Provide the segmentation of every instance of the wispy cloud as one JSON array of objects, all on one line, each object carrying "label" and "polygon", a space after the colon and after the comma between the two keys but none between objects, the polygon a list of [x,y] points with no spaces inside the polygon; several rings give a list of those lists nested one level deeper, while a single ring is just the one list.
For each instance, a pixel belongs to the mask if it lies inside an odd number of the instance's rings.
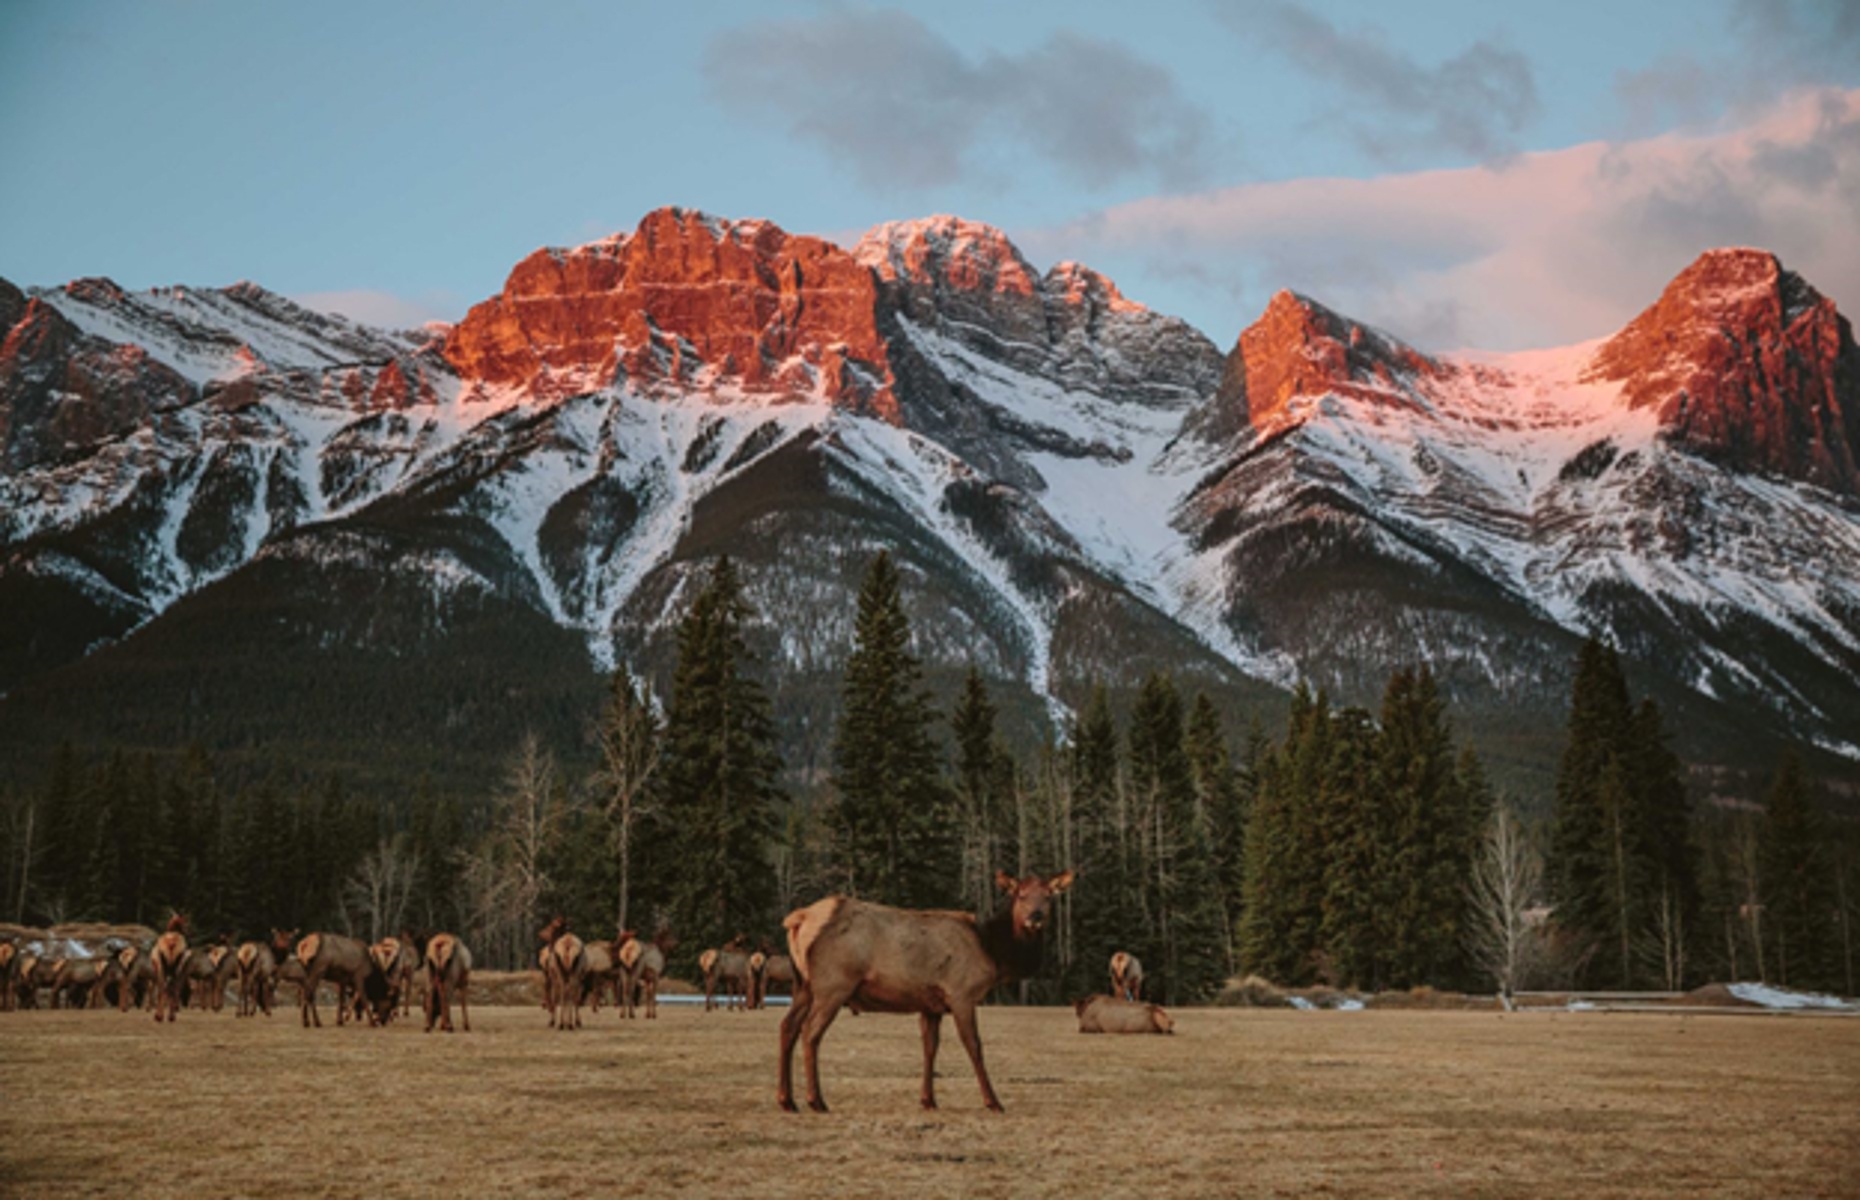
[{"label": "wispy cloud", "polygon": [[355,289],[294,294],[290,298],[297,303],[317,311],[338,314],[363,323],[389,329],[416,329],[429,322],[457,320],[463,307],[454,298],[437,293],[418,298],[411,298],[380,290]]},{"label": "wispy cloud", "polygon": [[1087,187],[1102,187],[1129,177],[1150,177],[1171,188],[1198,181],[1210,138],[1209,115],[1183,97],[1170,70],[1109,41],[1063,31],[1027,53],[968,55],[909,14],[895,11],[843,10],[811,18],[753,23],[722,32],[707,46],[703,70],[715,98],[746,116],[773,119],[798,139],[819,146],[875,190],[892,191],[952,184],[977,176],[989,155],[1040,157]]},{"label": "wispy cloud", "polygon": [[1290,286],[1428,346],[1509,348],[1577,341],[1611,332],[1651,300],[1670,277],[1707,247],[1756,244],[1772,250],[1847,308],[1860,304],[1860,90],[1798,93],[1735,128],[1520,155],[1506,166],[1390,174],[1366,180],[1305,179],[1150,198],[1105,209],[1065,226],[1020,235],[1037,256],[1132,263],[1153,278],[1169,280],[1231,318],[1208,331],[1223,341],[1254,317],[1272,290]]},{"label": "wispy cloud", "polygon": [[1351,99],[1349,103],[1321,117],[1320,123],[1338,126],[1366,153],[1385,163],[1405,162],[1444,151],[1487,162],[1516,152],[1518,136],[1540,108],[1532,65],[1522,53],[1485,39],[1434,65],[1426,65],[1393,49],[1388,39],[1372,27],[1344,29],[1299,4],[1275,0],[1215,8],[1218,18],[1248,42],[1263,39],[1311,74]]}]

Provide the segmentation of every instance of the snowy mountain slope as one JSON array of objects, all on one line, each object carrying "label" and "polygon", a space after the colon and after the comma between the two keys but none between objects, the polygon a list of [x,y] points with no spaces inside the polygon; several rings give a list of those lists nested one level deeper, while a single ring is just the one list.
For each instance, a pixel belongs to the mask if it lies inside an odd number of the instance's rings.
[{"label": "snowy mountain slope", "polygon": [[[1076,263],[1038,274],[997,230],[946,217],[881,226],[849,251],[769,226],[662,209],[629,234],[525,259],[504,291],[453,328],[394,334],[315,314],[252,286],[129,294],[102,280],[25,293],[0,284],[0,606],[32,634],[0,652],[0,688],[21,693],[159,620],[185,598],[378,574],[435,629],[453,613],[526,612],[580,640],[589,668],[669,662],[669,628],[694,573],[719,552],[737,557],[786,671],[826,688],[849,644],[851,598],[870,552],[891,546],[911,579],[920,649],[937,670],[975,662],[1024,689],[1032,708],[1060,721],[1091,681],[1161,667],[1260,698],[1302,676],[1367,701],[1393,666],[1425,660],[1493,722],[1534,720],[1560,703],[1571,645],[1587,629],[1607,630],[1702,727],[1789,730],[1853,757],[1860,746],[1860,507],[1847,474],[1860,368],[1848,324],[1803,282],[1757,251],[1707,254],[1623,335],[1586,346],[1511,356],[1432,357],[1286,292],[1225,355],[1181,322],[1149,312]],[[308,617],[323,644],[371,638],[347,611]],[[816,743],[832,705],[811,692],[791,706]]]}]

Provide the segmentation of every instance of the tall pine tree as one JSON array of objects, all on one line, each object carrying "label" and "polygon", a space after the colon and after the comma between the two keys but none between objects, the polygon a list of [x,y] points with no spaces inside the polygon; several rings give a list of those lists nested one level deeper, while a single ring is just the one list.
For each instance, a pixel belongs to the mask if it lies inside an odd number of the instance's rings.
[{"label": "tall pine tree", "polygon": [[888,552],[881,551],[872,563],[859,594],[854,647],[845,668],[842,709],[834,749],[834,800],[832,819],[836,865],[847,889],[859,897],[906,907],[948,907],[960,902],[960,851],[957,821],[937,768],[938,752],[930,731],[935,714],[922,684],[922,667],[910,651],[910,629],[902,604],[900,578]]}]

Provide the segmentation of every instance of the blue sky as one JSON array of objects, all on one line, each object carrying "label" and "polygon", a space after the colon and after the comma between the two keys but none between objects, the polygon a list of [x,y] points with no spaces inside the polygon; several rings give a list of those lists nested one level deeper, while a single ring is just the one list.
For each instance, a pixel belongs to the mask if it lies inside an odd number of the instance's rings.
[{"label": "blue sky", "polygon": [[1070,256],[1107,270],[1132,298],[1187,317],[1225,346],[1278,286],[1293,286],[1429,345],[1523,345],[1603,333],[1709,243],[1769,244],[1839,301],[1860,298],[1860,1],[1730,0],[1720,4],[1254,3],[823,5],[76,3],[0,4],[0,276],[40,285],[100,273],[131,287],[249,280],[365,314],[458,316],[535,246],[590,240],[670,202],[838,237],[890,218],[951,211],[1006,228],[1040,266]]}]

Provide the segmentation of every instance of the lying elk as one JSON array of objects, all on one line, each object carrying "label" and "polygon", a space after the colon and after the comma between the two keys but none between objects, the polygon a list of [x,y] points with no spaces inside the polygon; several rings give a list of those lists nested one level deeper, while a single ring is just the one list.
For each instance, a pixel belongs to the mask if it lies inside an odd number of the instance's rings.
[{"label": "lying elk", "polygon": [[707,950],[699,957],[699,966],[704,975],[706,992],[706,1012],[716,1007],[715,995],[719,987],[724,991],[726,1009],[741,1009],[746,1008],[751,989],[750,956],[745,950],[747,935],[738,934],[720,950]]},{"label": "lying elk", "polygon": [[463,1031],[470,1032],[467,996],[473,958],[467,946],[453,934],[443,933],[419,940],[418,949],[427,974],[427,988],[424,1004],[426,1016],[426,1032],[431,1032],[436,1021],[443,1032],[452,1032],[451,1003],[455,995],[460,1005]]},{"label": "lying elk", "polygon": [[11,1011],[17,1002],[15,987],[19,960],[18,946],[11,940],[0,940],[0,1011]]},{"label": "lying elk", "polygon": [[817,1112],[827,1112],[818,1077],[818,1045],[842,1006],[852,1003],[858,1011],[919,1013],[924,1057],[920,1100],[924,1109],[935,1109],[934,1070],[943,1014],[950,1014],[973,1066],[987,1109],[1003,1111],[986,1072],[975,1008],[995,986],[1032,976],[1039,968],[1052,899],[1072,885],[1073,873],[1068,870],[1046,879],[1034,874],[1020,880],[998,870],[995,883],[1012,901],[1006,909],[985,920],[965,913],[905,910],[836,895],[791,913],[783,922],[800,981],[780,1033],[778,1104],[786,1111],[795,1111],[791,1080],[794,1043],[804,1037],[808,1105]]},{"label": "lying elk", "polygon": [[550,1026],[559,1030],[579,1029],[581,1025],[580,1011],[586,967],[585,942],[569,930],[566,919],[556,916],[544,932],[554,929],[555,935],[547,947],[545,958],[545,977],[548,994],[552,1000]]},{"label": "lying elk", "polygon": [[380,981],[370,999],[374,1006],[369,1017],[374,1024],[386,1024],[392,1017],[397,1006],[403,1017],[410,1012],[411,995],[414,989],[414,977],[420,965],[419,955],[411,936],[383,938],[368,949]]},{"label": "lying elk", "polygon": [[272,1014],[278,970],[277,958],[270,944],[256,940],[243,942],[235,952],[240,1000],[237,1017],[255,1016],[261,1010],[268,1017]]},{"label": "lying elk", "polygon": [[632,1018],[637,1007],[644,1007],[644,1018],[656,1020],[658,988],[665,970],[667,956],[677,944],[677,940],[667,929],[660,929],[649,944],[634,937],[624,942],[616,952],[621,961],[623,976],[622,988],[625,1017]]},{"label": "lying elk", "polygon": [[1094,994],[1074,1003],[1081,1033],[1104,1033],[1173,1034],[1175,1022],[1164,1009],[1153,1003],[1132,1001],[1119,997]]},{"label": "lying elk", "polygon": [[338,987],[337,1023],[340,1027],[347,1020],[352,1006],[366,996],[372,983],[378,983],[376,966],[367,946],[357,939],[330,933],[312,932],[298,941],[293,955],[304,969],[304,980],[301,986],[300,1015],[303,1025],[321,1027],[316,995],[321,984],[326,977]]},{"label": "lying elk", "polygon": [[172,1024],[181,1006],[188,952],[185,918],[176,913],[170,920],[164,933],[158,937],[150,953],[155,999],[154,1020],[159,1023],[165,1018]]},{"label": "lying elk", "polygon": [[1111,982],[1111,995],[1130,1001],[1139,1000],[1143,979],[1143,969],[1139,960],[1133,955],[1120,951],[1111,956],[1109,965]]}]

